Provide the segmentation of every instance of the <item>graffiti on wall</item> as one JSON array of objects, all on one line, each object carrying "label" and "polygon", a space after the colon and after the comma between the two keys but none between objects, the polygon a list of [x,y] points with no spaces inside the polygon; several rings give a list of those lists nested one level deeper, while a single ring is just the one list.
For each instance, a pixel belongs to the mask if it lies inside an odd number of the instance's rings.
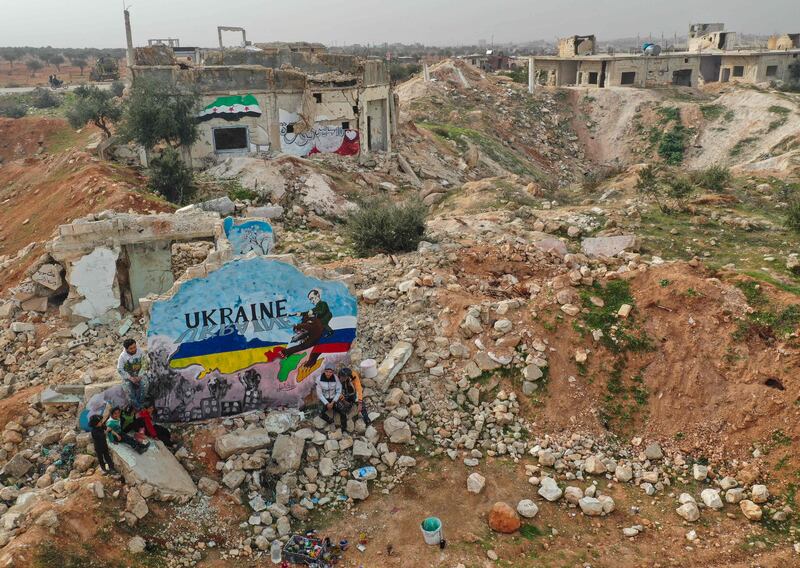
[{"label": "graffiti on wall", "polygon": [[254,252],[260,255],[266,255],[271,254],[274,244],[274,235],[272,227],[267,221],[259,220],[239,220],[228,216],[223,223],[225,234],[232,247],[235,256],[241,256],[250,252]]},{"label": "graffiti on wall", "polygon": [[256,98],[251,94],[246,94],[248,95],[220,97],[216,99],[202,110],[198,115],[198,121],[205,121],[215,118],[219,118],[231,121],[237,121],[241,118],[247,116],[257,117],[262,115],[262,111]]},{"label": "graffiti on wall", "polygon": [[298,156],[306,156],[318,153],[333,153],[346,156],[358,155],[360,149],[360,139],[358,130],[344,128],[340,126],[330,126],[319,124],[304,132],[294,132],[294,126],[301,120],[298,114],[280,109],[279,113],[280,125],[281,147],[282,152]]},{"label": "graffiti on wall", "polygon": [[343,283],[319,280],[306,275],[291,265],[261,257],[231,261],[207,276],[185,282],[173,297],[153,304],[148,332],[151,395],[155,400],[158,420],[187,421],[235,414],[254,409],[283,406],[301,406],[314,387],[314,381],[327,364],[336,364],[345,360],[355,336],[356,318],[356,301]]}]

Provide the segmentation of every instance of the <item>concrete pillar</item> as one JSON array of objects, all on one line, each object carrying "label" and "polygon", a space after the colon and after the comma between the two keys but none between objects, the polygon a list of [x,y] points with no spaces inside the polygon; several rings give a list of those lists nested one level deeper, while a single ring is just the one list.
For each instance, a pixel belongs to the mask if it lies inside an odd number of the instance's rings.
[{"label": "concrete pillar", "polygon": [[430,75],[428,65],[429,64],[425,63],[423,65],[423,74],[424,82],[430,82]]},{"label": "concrete pillar", "polygon": [[130,20],[130,15],[129,10],[125,9],[124,14],[126,37],[126,61],[128,68],[132,67],[134,64],[134,56],[133,47],[132,32]]},{"label": "concrete pillar", "polygon": [[528,65],[529,67],[528,72],[529,76],[528,81],[528,90],[529,94],[533,94],[535,89],[535,61],[533,56],[529,57]]}]

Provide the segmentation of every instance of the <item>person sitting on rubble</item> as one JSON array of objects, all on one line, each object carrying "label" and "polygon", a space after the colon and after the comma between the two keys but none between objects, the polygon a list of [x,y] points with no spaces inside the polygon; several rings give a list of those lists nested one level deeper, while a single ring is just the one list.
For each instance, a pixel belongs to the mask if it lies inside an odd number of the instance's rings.
[{"label": "person sitting on rubble", "polygon": [[320,411],[320,415],[324,421],[330,424],[335,424],[335,417],[337,413],[340,418],[341,428],[343,432],[347,432],[347,413],[351,406],[345,401],[342,395],[342,385],[336,376],[332,367],[328,366],[316,380],[316,390],[317,396],[322,406]]},{"label": "person sitting on rubble", "polygon": [[346,367],[338,371],[338,377],[342,385],[342,393],[344,399],[350,406],[357,405],[358,411],[361,415],[364,422],[367,426],[371,424],[368,409],[364,401],[363,394],[363,389],[359,373]]},{"label": "person sitting on rubble", "polygon": [[149,443],[143,443],[139,442],[124,432],[122,427],[121,416],[121,410],[118,406],[111,410],[111,415],[107,422],[108,432],[108,440],[113,443],[123,443],[134,449],[137,453],[142,454],[147,450]]},{"label": "person sitting on rubble", "polygon": [[144,430],[147,436],[153,439],[161,440],[168,448],[172,448],[173,444],[170,431],[166,427],[153,423],[153,417],[156,411],[155,405],[149,401],[142,410],[137,413],[136,420],[143,425]]},{"label": "person sitting on rubble", "polygon": [[130,403],[137,412],[143,408],[145,395],[147,391],[147,384],[142,375],[146,361],[146,355],[143,350],[139,350],[135,340],[128,338],[123,343],[123,350],[118,359],[117,370],[123,381],[123,387]]},{"label": "person sitting on rubble", "polygon": [[110,454],[109,449],[107,435],[107,427],[103,418],[101,415],[92,415],[89,419],[89,424],[91,431],[91,435],[96,455],[100,466],[104,474],[117,473]]}]

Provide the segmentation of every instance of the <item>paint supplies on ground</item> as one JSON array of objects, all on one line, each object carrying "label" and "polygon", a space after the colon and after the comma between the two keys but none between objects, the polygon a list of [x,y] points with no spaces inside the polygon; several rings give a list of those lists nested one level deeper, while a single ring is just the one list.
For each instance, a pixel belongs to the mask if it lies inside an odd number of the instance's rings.
[{"label": "paint supplies on ground", "polygon": [[283,549],[283,559],[291,563],[309,566],[317,568],[328,568],[338,563],[341,558],[343,550],[341,545],[332,546],[329,538],[316,538],[313,533],[309,533],[307,536],[293,535],[286,544]]}]

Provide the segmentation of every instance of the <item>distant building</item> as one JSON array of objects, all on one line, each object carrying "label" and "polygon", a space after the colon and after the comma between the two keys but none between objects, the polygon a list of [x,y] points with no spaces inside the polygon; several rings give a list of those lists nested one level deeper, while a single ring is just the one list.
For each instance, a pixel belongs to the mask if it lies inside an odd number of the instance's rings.
[{"label": "distant building", "polygon": [[660,47],[649,44],[639,54],[594,54],[594,36],[572,36],[559,41],[559,56],[537,56],[532,58],[535,83],[540,85],[602,87],[629,86],[640,88],[671,85],[695,87],[702,83],[724,82],[757,83],[789,79],[792,64],[800,64],[800,34],[787,34],[771,39],[768,50],[745,49],[739,50],[732,48],[736,34],[724,31],[724,24],[692,24],[689,33],[689,49],[685,52],[662,52]]},{"label": "distant building", "polygon": [[387,66],[383,60],[362,60],[354,56],[328,53],[323,45],[305,44],[258,44],[218,50],[204,50],[198,64],[190,65],[181,58],[193,55],[162,45],[133,50],[132,80],[153,79],[167,84],[177,92],[185,89],[200,90],[202,108],[198,115],[200,123],[200,138],[190,149],[193,160],[262,153],[267,151],[303,156],[318,153],[354,155],[391,150],[393,128],[396,123],[396,109]]},{"label": "distant building", "polygon": [[508,70],[512,68],[512,59],[502,51],[497,51],[489,49],[485,54],[473,54],[461,57],[471,65],[487,72],[494,72],[502,70]]}]

